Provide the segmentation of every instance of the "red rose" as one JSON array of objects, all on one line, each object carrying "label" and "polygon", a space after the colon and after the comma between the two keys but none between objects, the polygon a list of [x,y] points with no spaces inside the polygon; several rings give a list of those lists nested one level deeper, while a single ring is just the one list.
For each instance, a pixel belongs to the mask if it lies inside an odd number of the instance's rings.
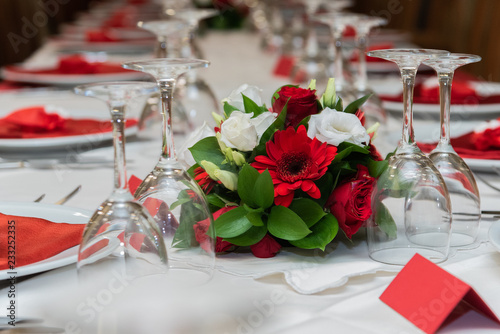
[{"label": "red rose", "polygon": [[287,112],[285,125],[286,127],[291,126],[295,127],[306,117],[310,115],[317,114],[319,111],[318,101],[316,95],[316,90],[305,89],[291,86],[284,86],[279,89],[277,93],[279,97],[273,100],[272,108],[275,113],[280,113],[287,104]]},{"label": "red rose", "polygon": [[[208,230],[210,222],[208,218],[193,225],[196,240],[205,251],[211,252],[210,245],[211,239],[206,233]],[[216,238],[215,253],[226,251],[234,245],[226,241],[219,237]],[[236,208],[236,206],[229,207],[225,207],[218,210],[213,215],[214,220],[224,213]]]},{"label": "red rose", "polygon": [[362,225],[372,214],[371,205],[371,196],[375,179],[369,175],[367,167],[362,165],[357,165],[358,171],[355,179],[340,185],[333,191],[328,200],[326,206],[337,219],[340,227],[349,239],[357,232]]},{"label": "red rose", "polygon": [[273,238],[267,233],[259,242],[255,244],[250,246],[251,252],[252,250],[253,255],[259,258],[267,258],[274,257],[278,253],[282,246]]}]

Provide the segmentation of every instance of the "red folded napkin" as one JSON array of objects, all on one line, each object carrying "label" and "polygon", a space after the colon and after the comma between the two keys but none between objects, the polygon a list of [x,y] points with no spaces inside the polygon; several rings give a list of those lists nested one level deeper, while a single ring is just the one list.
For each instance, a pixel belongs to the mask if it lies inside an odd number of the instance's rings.
[{"label": "red folded napkin", "polygon": [[121,65],[112,63],[100,62],[90,62],[80,55],[72,55],[60,58],[57,66],[53,68],[43,69],[28,69],[18,66],[13,65],[9,66],[6,66],[6,69],[13,72],[35,74],[58,74],[71,75],[117,73],[122,73],[131,71],[121,67]]},{"label": "red folded napkin", "polygon": [[[451,139],[451,144],[456,152],[460,156],[463,158],[477,159],[500,160],[500,127],[488,128],[484,130],[475,132],[470,132],[458,137]],[[436,143],[417,143],[417,144],[423,152],[427,153],[431,151],[436,147]]]},{"label": "red folded napkin", "polygon": [[[456,71],[452,85],[451,100],[451,104],[462,105],[493,104],[500,103],[500,95],[491,95],[485,96],[478,94],[471,83],[478,82],[478,79],[464,72]],[[412,102],[422,104],[439,104],[439,87],[436,80],[436,85],[427,85],[422,82],[416,83],[414,90],[414,98]],[[397,95],[386,95],[380,96],[382,100],[398,102],[402,102],[402,93]]]},{"label": "red folded napkin", "polygon": [[[0,138],[10,139],[17,138],[41,138],[71,136],[101,133],[112,131],[112,126],[109,120],[78,119],[64,118],[56,113],[48,113],[44,106],[34,106],[17,110],[0,119]],[[130,127],[137,124],[137,120],[133,119],[128,119],[125,127]]]},{"label": "red folded napkin", "polygon": [[121,40],[110,30],[105,28],[101,28],[103,29],[90,29],[85,32],[85,40],[88,42],[117,42]]},{"label": "red folded napkin", "polygon": [[[392,43],[379,43],[381,44],[376,44],[372,45],[367,48],[367,52],[377,50],[390,49],[394,48],[394,44]],[[387,60],[375,57],[366,56],[367,63],[368,62],[387,62]],[[359,58],[359,56],[357,50],[355,50],[352,55],[350,60],[353,62],[357,62]]]},{"label": "red folded napkin", "polygon": [[[8,256],[8,251],[13,249],[9,246],[15,245],[15,268],[43,260],[53,256],[63,251],[79,244],[85,224],[56,223],[39,218],[0,214],[0,249],[0,270],[11,269]],[[8,226],[15,226],[15,239],[15,243],[9,243],[12,239],[10,231],[14,230]]]}]

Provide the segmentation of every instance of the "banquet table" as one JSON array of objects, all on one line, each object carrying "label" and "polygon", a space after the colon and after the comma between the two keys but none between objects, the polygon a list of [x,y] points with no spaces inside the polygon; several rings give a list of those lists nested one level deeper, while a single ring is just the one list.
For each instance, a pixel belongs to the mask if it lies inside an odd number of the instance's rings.
[{"label": "banquet table", "polygon": [[[396,276],[401,267],[380,264],[369,259],[366,242],[363,230],[351,241],[340,236],[323,252],[303,252],[285,248],[273,259],[256,259],[248,251],[218,255],[213,279],[201,286],[184,288],[166,284],[157,278],[147,278],[130,281],[118,276],[113,286],[107,285],[89,292],[79,288],[75,263],[47,271],[17,278],[15,286],[17,318],[39,318],[45,326],[64,328],[66,333],[284,333],[423,333],[378,298]],[[219,101],[241,84],[246,83],[261,87],[263,99],[269,107],[272,94],[280,86],[289,83],[287,78],[274,76],[272,72],[279,55],[259,49],[259,35],[243,31],[221,32],[210,31],[198,41],[211,66],[198,72],[214,90]],[[74,166],[61,160],[59,164],[46,168],[26,167],[0,170],[0,202],[31,202],[41,194],[47,194],[41,203],[52,203],[79,185],[83,188],[64,206],[92,212],[111,192],[113,184],[113,168],[109,165]],[[451,250],[449,259],[439,266],[467,283],[477,292],[496,314],[500,316],[500,252],[488,239],[489,227],[500,222],[491,217],[483,216],[479,238],[474,246]],[[159,134],[154,127],[129,139],[126,146],[128,174],[143,178],[156,163],[160,148]],[[442,329],[438,333],[500,333],[500,325],[474,311],[470,311]],[[395,147],[401,124],[400,115],[391,115],[386,130],[374,142],[386,154]],[[113,151],[110,145],[100,145],[89,151],[85,146],[64,150],[63,159],[75,155],[112,160]],[[84,97],[75,98],[70,91],[32,91],[4,93],[0,98],[22,101],[25,96],[51,94],[80,103]],[[496,210],[499,193],[478,180],[482,210]],[[32,65],[53,62],[57,54],[57,44],[49,42],[27,61]],[[0,318],[5,315],[9,301],[8,294],[13,287],[7,279],[0,282]],[[438,132],[438,119],[416,119],[416,131],[418,137],[419,123]],[[493,173],[480,172],[482,177],[500,186],[500,176]],[[380,76],[372,79],[381,87],[386,79]],[[1,152],[2,156],[16,157],[20,152]],[[106,107],[95,104],[107,118]],[[182,147],[182,138],[176,138],[176,148]],[[471,124],[465,124],[462,131],[470,130]],[[114,59],[125,60],[128,56],[119,56]]]}]

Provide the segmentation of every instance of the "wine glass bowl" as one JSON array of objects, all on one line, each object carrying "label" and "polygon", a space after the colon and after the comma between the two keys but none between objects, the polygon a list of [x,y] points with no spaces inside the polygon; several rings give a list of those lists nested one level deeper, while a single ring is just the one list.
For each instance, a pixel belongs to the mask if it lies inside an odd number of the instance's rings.
[{"label": "wine glass bowl", "polygon": [[167,255],[165,245],[158,226],[146,209],[140,204],[135,201],[129,189],[126,171],[125,154],[125,113],[130,100],[149,96],[157,91],[156,84],[148,82],[111,82],[83,85],[75,87],[75,93],[99,99],[107,103],[110,110],[113,129],[114,163],[114,188],[111,194],[97,209],[91,217],[84,230],[78,253],[77,269],[80,277],[87,281],[105,277],[111,275],[113,271],[131,278],[154,274],[162,274],[167,272]]},{"label": "wine glass bowl", "polygon": [[[176,157],[172,132],[176,125],[171,122],[171,117],[174,88],[178,77],[190,70],[209,66],[209,62],[205,60],[181,58],[166,58],[124,63],[122,67],[148,73],[155,77],[160,91],[163,121],[162,150],[159,161],[154,168],[143,180],[135,192],[134,197],[149,209],[161,231],[169,256],[169,268],[174,270],[170,270],[169,276],[181,283],[187,284],[203,282],[210,278],[213,272],[215,257],[215,235],[213,227],[213,218],[211,214],[205,197],[201,189],[191,176],[185,171]],[[175,275],[189,269],[191,274],[183,275]]]},{"label": "wine glass bowl", "polygon": [[388,166],[378,178],[372,197],[372,215],[367,226],[367,238],[370,257],[374,260],[389,264],[404,265],[417,253],[434,262],[442,262],[448,257],[451,229],[451,209],[449,193],[443,178],[430,159],[420,151],[414,140],[412,106],[415,77],[418,67],[422,61],[450,53],[446,51],[425,49],[390,49],[372,51],[367,54],[394,62],[399,66],[403,83],[403,125],[402,138],[395,152],[388,161]]},{"label": "wine glass bowl", "polygon": [[432,67],[437,72],[440,88],[440,138],[436,148],[428,155],[442,175],[447,185],[451,200],[453,221],[452,225],[451,246],[465,246],[475,242],[479,228],[481,215],[479,191],[473,173],[462,158],[455,152],[450,142],[450,117],[451,91],[454,72],[460,66],[480,61],[481,57],[475,55],[451,53],[451,54],[424,61],[425,65]]}]

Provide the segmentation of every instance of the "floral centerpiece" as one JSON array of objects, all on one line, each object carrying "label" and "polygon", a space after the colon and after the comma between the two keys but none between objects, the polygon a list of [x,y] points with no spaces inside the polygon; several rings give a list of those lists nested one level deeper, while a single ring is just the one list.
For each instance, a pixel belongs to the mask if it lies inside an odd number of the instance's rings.
[{"label": "floral centerpiece", "polygon": [[[289,85],[279,88],[272,97],[272,107],[268,108],[262,101],[257,87],[244,85],[232,92],[229,97],[223,100],[224,116],[215,115],[217,126],[214,130],[205,125],[193,137],[196,141],[189,149],[191,156],[183,157],[185,161],[191,161],[192,165],[189,171],[205,193],[215,220],[214,224],[217,237],[216,252],[230,251],[234,246],[248,246],[256,257],[273,257],[284,244],[307,249],[323,248],[336,237],[339,229],[350,239],[371,215],[371,194],[376,178],[386,165],[371,142],[377,126],[365,130],[363,113],[359,109],[369,96],[353,102],[343,109],[342,100],[335,94],[334,79],[330,79],[324,93],[318,98],[314,79],[307,88]],[[201,245],[206,237],[206,222],[199,222],[193,226],[197,240]]]}]

